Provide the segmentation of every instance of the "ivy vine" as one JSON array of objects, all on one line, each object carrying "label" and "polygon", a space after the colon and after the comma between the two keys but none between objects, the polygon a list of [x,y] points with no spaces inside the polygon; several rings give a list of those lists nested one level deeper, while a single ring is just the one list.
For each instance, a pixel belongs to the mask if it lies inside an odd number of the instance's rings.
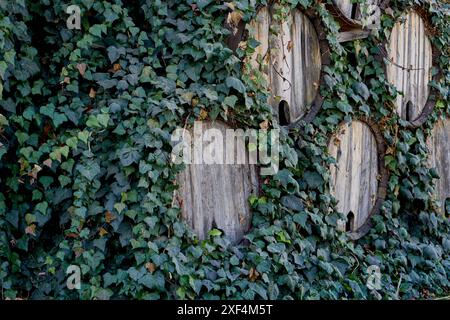
[{"label": "ivy vine", "polygon": [[[281,168],[274,177],[262,177],[262,194],[249,199],[253,211],[252,228],[241,245],[233,246],[218,232],[212,232],[207,240],[199,241],[182,220],[179,209],[173,206],[176,176],[184,167],[170,163],[170,134],[178,127],[192,124],[195,119],[220,119],[256,129],[268,119],[271,127],[280,127],[267,102],[268,92],[262,73],[251,68],[250,58],[259,43],[247,36],[234,52],[225,43],[231,32],[225,27],[228,14],[247,23],[255,17],[259,6],[269,5],[268,1],[242,0],[226,2],[211,0],[123,0],[103,1],[19,0],[0,2],[0,282],[2,299],[26,298],[81,299],[226,299],[408,299],[449,296],[450,250],[450,226],[448,217],[438,214],[433,196],[437,173],[428,167],[426,139],[438,119],[450,116],[449,95],[449,5],[443,1],[393,0],[382,16],[380,32],[365,39],[342,44],[337,41],[339,24],[329,10],[330,1],[284,0],[271,2],[280,20],[294,7],[316,10],[327,29],[331,63],[323,71],[327,83],[320,88],[325,103],[315,120],[290,133],[282,128]],[[390,171],[388,194],[380,213],[372,218],[373,226],[366,236],[356,242],[335,228],[341,216],[336,210],[336,201],[329,193],[329,166],[334,160],[327,153],[327,141],[342,122],[358,116],[365,116],[377,121],[388,145],[385,162]],[[442,77],[431,84],[440,94],[432,115],[422,127],[412,129],[397,116],[393,102],[398,92],[387,82],[382,61],[375,59],[397,18],[408,8],[417,5],[428,14],[435,33],[429,36],[440,53],[438,64]],[[66,270],[71,265],[81,266],[82,281],[80,290],[69,290],[66,285]],[[66,7],[73,3],[81,7],[81,30],[68,30]],[[367,267],[379,265],[382,276],[380,290],[372,291],[367,288]]]}]

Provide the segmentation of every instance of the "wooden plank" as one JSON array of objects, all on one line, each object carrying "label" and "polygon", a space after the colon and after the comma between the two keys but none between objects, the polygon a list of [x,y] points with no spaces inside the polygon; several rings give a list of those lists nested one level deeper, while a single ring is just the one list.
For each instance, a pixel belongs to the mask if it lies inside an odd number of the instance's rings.
[{"label": "wooden plank", "polygon": [[[263,8],[259,12],[256,20],[252,22],[253,37],[261,43],[257,50],[252,62],[255,67],[261,67],[256,60],[256,54],[266,58],[261,70],[265,71],[269,87],[272,94],[269,103],[278,111],[281,102],[287,102],[289,112],[285,115],[289,123],[293,123],[305,115],[309,107],[313,103],[318,91],[321,69],[321,55],[319,41],[315,28],[306,15],[299,10],[293,10],[281,25],[277,22],[273,21],[267,8]],[[279,30],[278,34],[272,35],[269,29]]]},{"label": "wooden plank", "polygon": [[[268,7],[263,7],[258,11],[256,19],[252,20],[250,23],[251,36],[260,42],[253,55],[251,61],[252,66],[256,69],[261,70],[266,76],[268,82],[269,80],[268,76],[269,72],[268,66],[269,58],[269,51],[270,27],[271,19],[269,9]],[[259,59],[263,59],[263,63],[259,63]]]},{"label": "wooden plank", "polygon": [[450,118],[445,119],[447,120],[439,121],[434,127],[430,136],[427,141],[428,147],[430,151],[429,160],[429,164],[431,168],[436,168],[439,175],[440,179],[436,181],[436,197],[441,203],[440,211],[441,209],[443,214],[445,211],[445,201],[450,198]]},{"label": "wooden plank", "polygon": [[[330,155],[336,159],[336,164],[332,165],[330,169],[331,177],[330,192],[338,201],[337,207],[338,211],[348,216],[350,212],[354,215],[353,223],[349,227],[350,231],[356,231],[366,222],[375,204],[378,190],[378,154],[376,140],[369,126],[365,123],[361,121],[354,121],[350,124],[347,124],[341,127],[337,135],[332,138],[328,147]],[[346,229],[344,224],[341,223],[340,228],[342,230]]]},{"label": "wooden plank", "polygon": [[410,11],[396,22],[392,31],[388,45],[388,60],[386,68],[387,76],[387,80],[397,88],[404,95],[399,95],[395,102],[398,114],[405,120],[412,121],[418,118],[422,113],[428,98],[430,91],[428,84],[431,80],[432,76],[431,70],[432,66],[432,48],[431,43],[426,34],[425,25],[421,17],[415,11]]},{"label": "wooden plank", "polygon": [[337,35],[337,39],[339,43],[346,42],[361,39],[367,38],[370,34],[370,31],[366,30],[355,29],[350,31],[341,32]]},{"label": "wooden plank", "polygon": [[[186,169],[178,176],[177,181],[180,187],[175,196],[182,211],[182,216],[200,239],[205,239],[211,229],[216,228],[224,231],[225,235],[234,243],[239,242],[250,227],[251,215],[248,199],[250,195],[258,193],[258,180],[257,167],[246,160],[245,164],[188,164]],[[207,129],[217,129],[223,136],[223,160],[227,157],[225,145],[227,125],[221,122],[204,121],[201,131],[192,133],[192,143],[200,142],[204,150],[210,143],[201,137]],[[235,157],[238,151],[235,147]]]}]

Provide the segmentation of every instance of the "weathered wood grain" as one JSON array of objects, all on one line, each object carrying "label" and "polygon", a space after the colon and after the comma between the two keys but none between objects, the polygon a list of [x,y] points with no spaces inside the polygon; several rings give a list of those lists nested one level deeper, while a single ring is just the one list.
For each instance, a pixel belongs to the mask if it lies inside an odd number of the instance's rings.
[{"label": "weathered wood grain", "polygon": [[[330,169],[331,175],[330,192],[338,201],[337,210],[348,216],[352,212],[354,216],[353,222],[348,231],[354,231],[359,229],[367,220],[375,204],[377,198],[378,186],[378,175],[379,175],[377,143],[375,137],[370,128],[367,124],[361,121],[354,121],[350,124],[346,124],[341,127],[338,133],[331,140],[328,148],[330,155],[336,159],[336,164],[333,164]],[[345,229],[345,224],[340,226],[340,229]]]},{"label": "weathered wood grain", "polygon": [[[248,199],[251,194],[256,194],[258,190],[258,183],[257,166],[248,164],[248,160],[243,164],[188,164],[186,168],[177,178],[179,189],[175,195],[182,212],[182,216],[196,233],[200,239],[205,239],[211,229],[216,228],[224,231],[225,235],[234,243],[239,242],[250,226],[251,214]],[[202,131],[192,133],[192,142],[201,141],[204,149],[212,143],[206,141],[200,136],[208,129],[217,129],[222,133],[223,141],[223,160],[227,157],[225,143],[227,125],[221,122],[204,121],[202,127]],[[238,155],[237,147],[234,156]]]},{"label": "weathered wood grain", "polygon": [[388,81],[396,87],[404,95],[399,95],[395,102],[398,114],[405,120],[412,121],[418,118],[422,113],[430,93],[430,90],[428,85],[431,80],[432,76],[431,70],[432,66],[432,47],[429,39],[426,34],[426,30],[424,22],[420,16],[414,11],[409,11],[395,24],[391,34],[387,49],[388,53],[388,59],[386,69]]},{"label": "weathered wood grain", "polygon": [[[254,67],[259,68],[266,73],[268,84],[272,94],[269,103],[277,110],[283,101],[287,103],[289,112],[286,116],[289,123],[293,123],[305,115],[316,97],[319,87],[322,62],[319,40],[314,26],[305,14],[298,10],[293,10],[281,24],[273,20],[269,9],[265,7],[260,10],[256,19],[251,23],[254,38],[258,40],[261,44],[257,49],[252,61]],[[264,58],[262,67],[257,59],[257,55]],[[270,29],[278,33],[271,34]]]},{"label": "weathered wood grain", "polygon": [[260,42],[253,55],[251,61],[252,66],[256,69],[258,69],[263,72],[266,77],[267,82],[271,81],[270,80],[269,75],[269,68],[270,58],[269,49],[270,33],[271,17],[269,7],[262,7],[258,12],[256,18],[250,22],[251,36]]},{"label": "weathered wood grain", "polygon": [[374,27],[379,25],[380,16],[379,5],[381,0],[367,0],[362,3],[357,3],[351,0],[333,0],[333,4],[339,11],[347,20],[359,25],[363,25],[368,28]]},{"label": "weathered wood grain", "polygon": [[430,136],[427,141],[428,147],[430,151],[429,162],[430,167],[435,168],[440,176],[440,179],[436,181],[436,197],[441,203],[441,209],[443,214],[445,211],[445,200],[450,198],[450,120],[448,117],[446,120],[440,121],[434,127]]},{"label": "weathered wood grain", "polygon": [[366,30],[355,29],[350,31],[341,32],[337,35],[337,39],[339,43],[346,42],[361,39],[367,38],[370,34],[370,31]]}]

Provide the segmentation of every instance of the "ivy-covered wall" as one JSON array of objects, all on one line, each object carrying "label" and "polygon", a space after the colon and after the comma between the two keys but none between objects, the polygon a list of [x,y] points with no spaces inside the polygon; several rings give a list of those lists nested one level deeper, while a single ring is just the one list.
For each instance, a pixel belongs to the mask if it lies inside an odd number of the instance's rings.
[{"label": "ivy-covered wall", "polygon": [[[279,127],[267,103],[267,93],[262,75],[251,67],[249,59],[258,43],[253,39],[243,39],[235,53],[224,44],[230,32],[224,26],[228,13],[247,22],[255,17],[257,5],[267,5],[267,1],[237,0],[227,3],[211,0],[125,0],[103,1],[16,0],[0,2],[0,274],[1,298],[114,299],[208,299],[212,298],[263,299],[402,299],[443,297],[449,294],[450,252],[449,218],[437,213],[434,189],[437,174],[427,167],[426,139],[437,120],[450,115],[449,96],[449,5],[443,1],[393,0],[382,18],[380,33],[366,39],[340,44],[337,40],[339,25],[322,0],[280,0],[273,4],[280,19],[293,7],[311,8],[319,14],[329,34],[327,38],[331,49],[331,63],[325,70],[326,84],[319,89],[325,99],[322,109],[313,122],[289,134],[282,130],[281,168],[276,175],[262,178],[261,196],[249,198],[253,210],[252,227],[245,244],[233,247],[217,230],[206,241],[198,241],[181,219],[179,209],[172,206],[176,175],[184,168],[170,163],[170,135],[176,128],[200,119],[220,118],[244,128],[256,128],[267,119],[272,128]],[[329,166],[333,159],[327,155],[327,143],[339,124],[363,114],[378,122],[388,146],[385,162],[390,171],[387,196],[380,214],[373,217],[373,226],[366,236],[356,242],[335,228],[339,217],[335,201],[329,194]],[[421,128],[411,129],[398,117],[393,104],[397,92],[387,81],[382,63],[375,58],[398,17],[408,7],[419,5],[430,16],[431,40],[439,51],[440,80],[431,84],[441,93],[432,114]],[[73,3],[81,7],[81,30],[68,30],[66,7]],[[66,270],[71,265],[81,266],[81,290],[68,290]],[[366,287],[370,265],[380,266],[382,288],[373,292]]]}]

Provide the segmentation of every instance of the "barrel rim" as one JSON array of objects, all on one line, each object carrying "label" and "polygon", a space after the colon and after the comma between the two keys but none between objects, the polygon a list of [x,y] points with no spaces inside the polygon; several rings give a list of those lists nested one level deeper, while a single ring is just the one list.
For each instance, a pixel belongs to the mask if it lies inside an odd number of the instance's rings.
[{"label": "barrel rim", "polygon": [[[431,157],[434,152],[431,148],[431,140],[434,136],[436,128],[441,124],[444,128],[448,125],[450,129],[450,115],[442,114],[437,118],[432,127],[430,127],[425,139],[425,142],[428,149],[427,155],[427,159],[426,164],[428,169],[433,168],[430,163]],[[445,203],[446,199],[450,198],[450,192],[444,196],[444,200],[441,207],[437,206],[437,212],[445,215],[446,211]],[[437,200],[439,201],[442,199],[438,199],[436,192],[433,195],[433,201]]]},{"label": "barrel rim", "polygon": [[373,216],[380,213],[382,205],[386,198],[389,178],[390,174],[389,170],[385,165],[384,157],[385,157],[387,149],[387,145],[379,125],[376,121],[369,117],[360,115],[361,116],[354,116],[351,122],[342,121],[338,126],[338,131],[332,134],[329,139],[327,146],[327,150],[329,146],[339,133],[339,129],[346,125],[350,124],[354,121],[359,121],[368,126],[375,139],[377,151],[377,156],[378,174],[379,178],[377,190],[377,196],[374,204],[367,217],[365,222],[357,229],[349,232],[346,232],[351,240],[358,240],[367,234],[373,226],[371,219]]},{"label": "barrel rim", "polygon": [[[330,5],[328,3],[328,7],[331,12],[332,12],[333,16],[339,20],[342,28],[345,29],[350,29],[355,28],[362,29],[364,30],[369,28],[363,28],[361,21],[356,19],[352,19],[348,17],[342,12],[341,8],[337,5],[336,0],[332,0]],[[379,0],[378,2],[378,6],[382,12],[384,10],[389,6],[391,0]]]},{"label": "barrel rim", "polygon": [[[319,15],[313,8],[305,9],[299,5],[291,10],[298,10],[308,18],[314,28],[318,39],[321,58],[321,67],[319,80],[319,84],[315,98],[311,104],[309,110],[302,116],[291,123],[280,127],[284,128],[289,131],[309,123],[313,121],[322,107],[324,100],[320,92],[321,87],[325,85],[324,76],[324,70],[326,66],[329,66],[331,61],[330,56],[330,45],[328,41],[326,27]],[[248,39],[248,32],[237,32],[237,33],[232,40],[228,39],[227,43],[239,43],[240,41]],[[263,8],[267,8],[271,12],[274,4],[270,4],[266,6],[261,6],[257,8],[257,12]],[[246,23],[241,21],[242,22],[241,29],[245,30]],[[229,47],[234,51],[236,47]]]},{"label": "barrel rim", "polygon": [[[419,116],[412,120],[408,121],[404,119],[399,115],[399,118],[405,123],[405,127],[411,129],[418,128],[424,125],[433,111],[440,94],[438,90],[430,84],[433,82],[438,83],[442,76],[442,71],[439,67],[439,51],[431,37],[432,33],[429,27],[429,23],[425,24],[425,28],[429,35],[427,35],[430,42],[432,54],[432,69],[437,70],[428,83],[429,88],[430,88],[427,100]],[[388,58],[388,49],[393,28],[396,25],[394,24],[388,37],[385,38],[378,47],[378,52],[375,56],[376,60],[382,63],[385,75],[387,75],[387,68],[389,63]],[[409,6],[404,11],[401,16],[397,19],[395,23],[401,18],[413,11],[423,19],[425,17],[417,11],[422,7],[418,6]],[[427,18],[430,23],[431,20],[430,15],[428,14]]]}]

